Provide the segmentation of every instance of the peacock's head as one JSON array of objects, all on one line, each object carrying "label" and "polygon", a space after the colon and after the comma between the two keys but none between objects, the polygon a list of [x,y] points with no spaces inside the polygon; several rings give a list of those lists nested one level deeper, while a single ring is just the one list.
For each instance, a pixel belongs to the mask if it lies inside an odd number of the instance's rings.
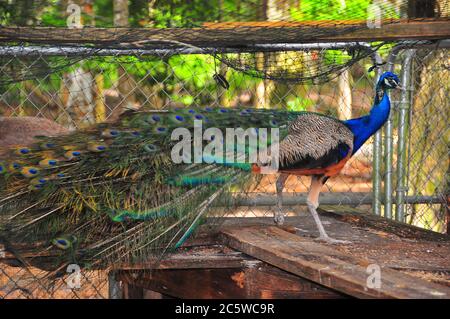
[{"label": "peacock's head", "polygon": [[395,74],[391,72],[386,72],[382,74],[378,82],[378,86],[379,86],[384,89],[393,89],[397,88],[401,89],[399,77]]}]

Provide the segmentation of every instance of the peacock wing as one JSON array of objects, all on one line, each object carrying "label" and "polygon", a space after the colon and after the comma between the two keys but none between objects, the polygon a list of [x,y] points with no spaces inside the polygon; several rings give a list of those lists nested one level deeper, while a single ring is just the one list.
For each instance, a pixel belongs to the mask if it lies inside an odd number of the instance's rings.
[{"label": "peacock wing", "polygon": [[293,169],[293,170],[317,168],[324,168],[337,163],[350,154],[353,146],[353,134],[340,120],[320,114],[306,112],[301,114],[290,124],[287,136],[280,142],[280,168],[286,170]]}]

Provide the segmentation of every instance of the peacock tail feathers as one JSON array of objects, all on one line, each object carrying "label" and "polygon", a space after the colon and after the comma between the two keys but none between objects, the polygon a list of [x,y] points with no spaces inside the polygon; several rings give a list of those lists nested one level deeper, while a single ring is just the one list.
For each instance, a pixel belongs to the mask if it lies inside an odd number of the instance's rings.
[{"label": "peacock tail feathers", "polygon": [[[214,140],[223,144],[224,154],[204,156],[201,163],[174,163],[171,157],[172,148],[179,142],[171,140],[171,134],[175,128],[184,128],[194,133],[195,121],[202,121],[203,131],[208,128],[219,128],[225,137],[226,128],[256,128],[250,132],[256,135],[266,134],[270,144],[271,139],[270,128],[279,128],[280,140],[287,134],[290,122],[305,113],[277,110],[205,107],[201,108],[172,109],[155,111],[126,111],[115,123],[102,123],[88,129],[57,137],[38,136],[35,144],[18,146],[8,151],[0,160],[0,238],[4,238],[20,253],[20,247],[32,247],[36,251],[46,251],[52,256],[52,268],[73,262],[86,267],[121,262],[134,262],[143,260],[154,252],[180,246],[202,221],[218,200],[226,206],[232,202],[232,193],[228,190],[244,188],[255,181],[250,164],[244,161],[230,162],[227,156],[237,150],[227,148],[223,140],[217,141],[219,136],[212,135],[201,141],[203,148]],[[243,149],[247,156],[253,147],[249,145]],[[268,128],[267,133],[260,128]]]}]

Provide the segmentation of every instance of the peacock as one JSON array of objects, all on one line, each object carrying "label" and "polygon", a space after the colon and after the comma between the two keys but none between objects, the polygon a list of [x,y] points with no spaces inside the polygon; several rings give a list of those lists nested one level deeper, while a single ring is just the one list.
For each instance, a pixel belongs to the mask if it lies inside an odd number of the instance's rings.
[{"label": "peacock", "polygon": [[[390,110],[388,90],[399,87],[399,76],[387,71],[380,78],[377,84],[374,104],[369,114],[359,118],[343,121],[319,113],[247,108],[199,107],[173,108],[158,110],[128,110],[112,123],[102,123],[86,129],[58,136],[36,136],[34,143],[27,145],[15,145],[0,158],[0,242],[18,258],[26,251],[32,251],[37,256],[46,256],[46,265],[55,272],[74,262],[83,267],[98,267],[102,265],[142,261],[156,253],[162,253],[180,247],[214,209],[216,205],[233,209],[235,190],[250,187],[260,182],[262,171],[275,163],[280,175],[276,181],[277,205],[274,214],[275,223],[282,226],[284,219],[282,208],[282,191],[288,175],[312,175],[307,205],[317,225],[320,240],[329,243],[347,243],[328,236],[316,211],[321,188],[330,177],[336,176],[349,159],[387,120]],[[243,145],[228,144],[225,132],[230,128],[240,128],[246,132]],[[261,154],[267,150],[267,156],[250,161],[250,154]],[[39,258],[20,261],[25,264],[38,262]],[[253,136],[256,145],[249,142]]]}]

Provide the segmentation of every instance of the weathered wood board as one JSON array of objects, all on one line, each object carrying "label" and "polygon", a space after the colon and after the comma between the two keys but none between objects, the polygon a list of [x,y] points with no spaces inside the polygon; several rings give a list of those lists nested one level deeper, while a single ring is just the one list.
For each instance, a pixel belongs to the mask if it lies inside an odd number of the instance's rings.
[{"label": "weathered wood board", "polygon": [[115,275],[115,280],[122,282],[123,297],[131,299],[140,298],[159,298],[163,297],[190,298],[259,298],[263,299],[272,298],[321,298],[346,298],[347,296],[292,274],[286,272],[242,253],[221,245],[203,247],[190,247],[169,256],[151,270],[145,265],[136,265],[131,268],[120,268]]},{"label": "weathered wood board", "polygon": [[[336,22],[332,25],[324,23],[322,27],[299,23],[282,25],[282,29],[275,24],[236,25],[231,28],[218,24],[214,28],[210,25],[204,28],[167,28],[163,29],[147,28],[132,29],[128,28],[91,28],[75,29],[44,27],[1,27],[0,32],[0,41],[26,41],[36,43],[56,43],[61,44],[90,43],[98,45],[111,45],[120,42],[137,42],[142,45],[142,41],[147,41],[145,45],[160,48],[174,45],[170,41],[179,41],[196,46],[205,47],[243,47],[248,44],[323,42],[354,41],[379,41],[425,39],[429,40],[440,39],[448,39],[450,35],[450,25],[447,19],[437,20],[425,20],[399,21],[394,23],[386,24],[381,28],[369,29],[363,23],[355,24],[356,30],[347,32],[339,32],[342,27],[348,28],[348,24]],[[305,34],[309,28],[319,30],[323,35],[305,39]]]},{"label": "weathered wood board", "polygon": [[221,231],[223,243],[231,247],[279,268],[322,285],[358,298],[450,298],[450,288],[413,277],[385,266],[378,265],[381,270],[381,288],[369,288],[367,282],[369,276],[367,269],[371,262],[342,252],[332,245],[321,244],[308,237],[303,237],[284,231],[276,226],[261,226],[231,227]]}]

